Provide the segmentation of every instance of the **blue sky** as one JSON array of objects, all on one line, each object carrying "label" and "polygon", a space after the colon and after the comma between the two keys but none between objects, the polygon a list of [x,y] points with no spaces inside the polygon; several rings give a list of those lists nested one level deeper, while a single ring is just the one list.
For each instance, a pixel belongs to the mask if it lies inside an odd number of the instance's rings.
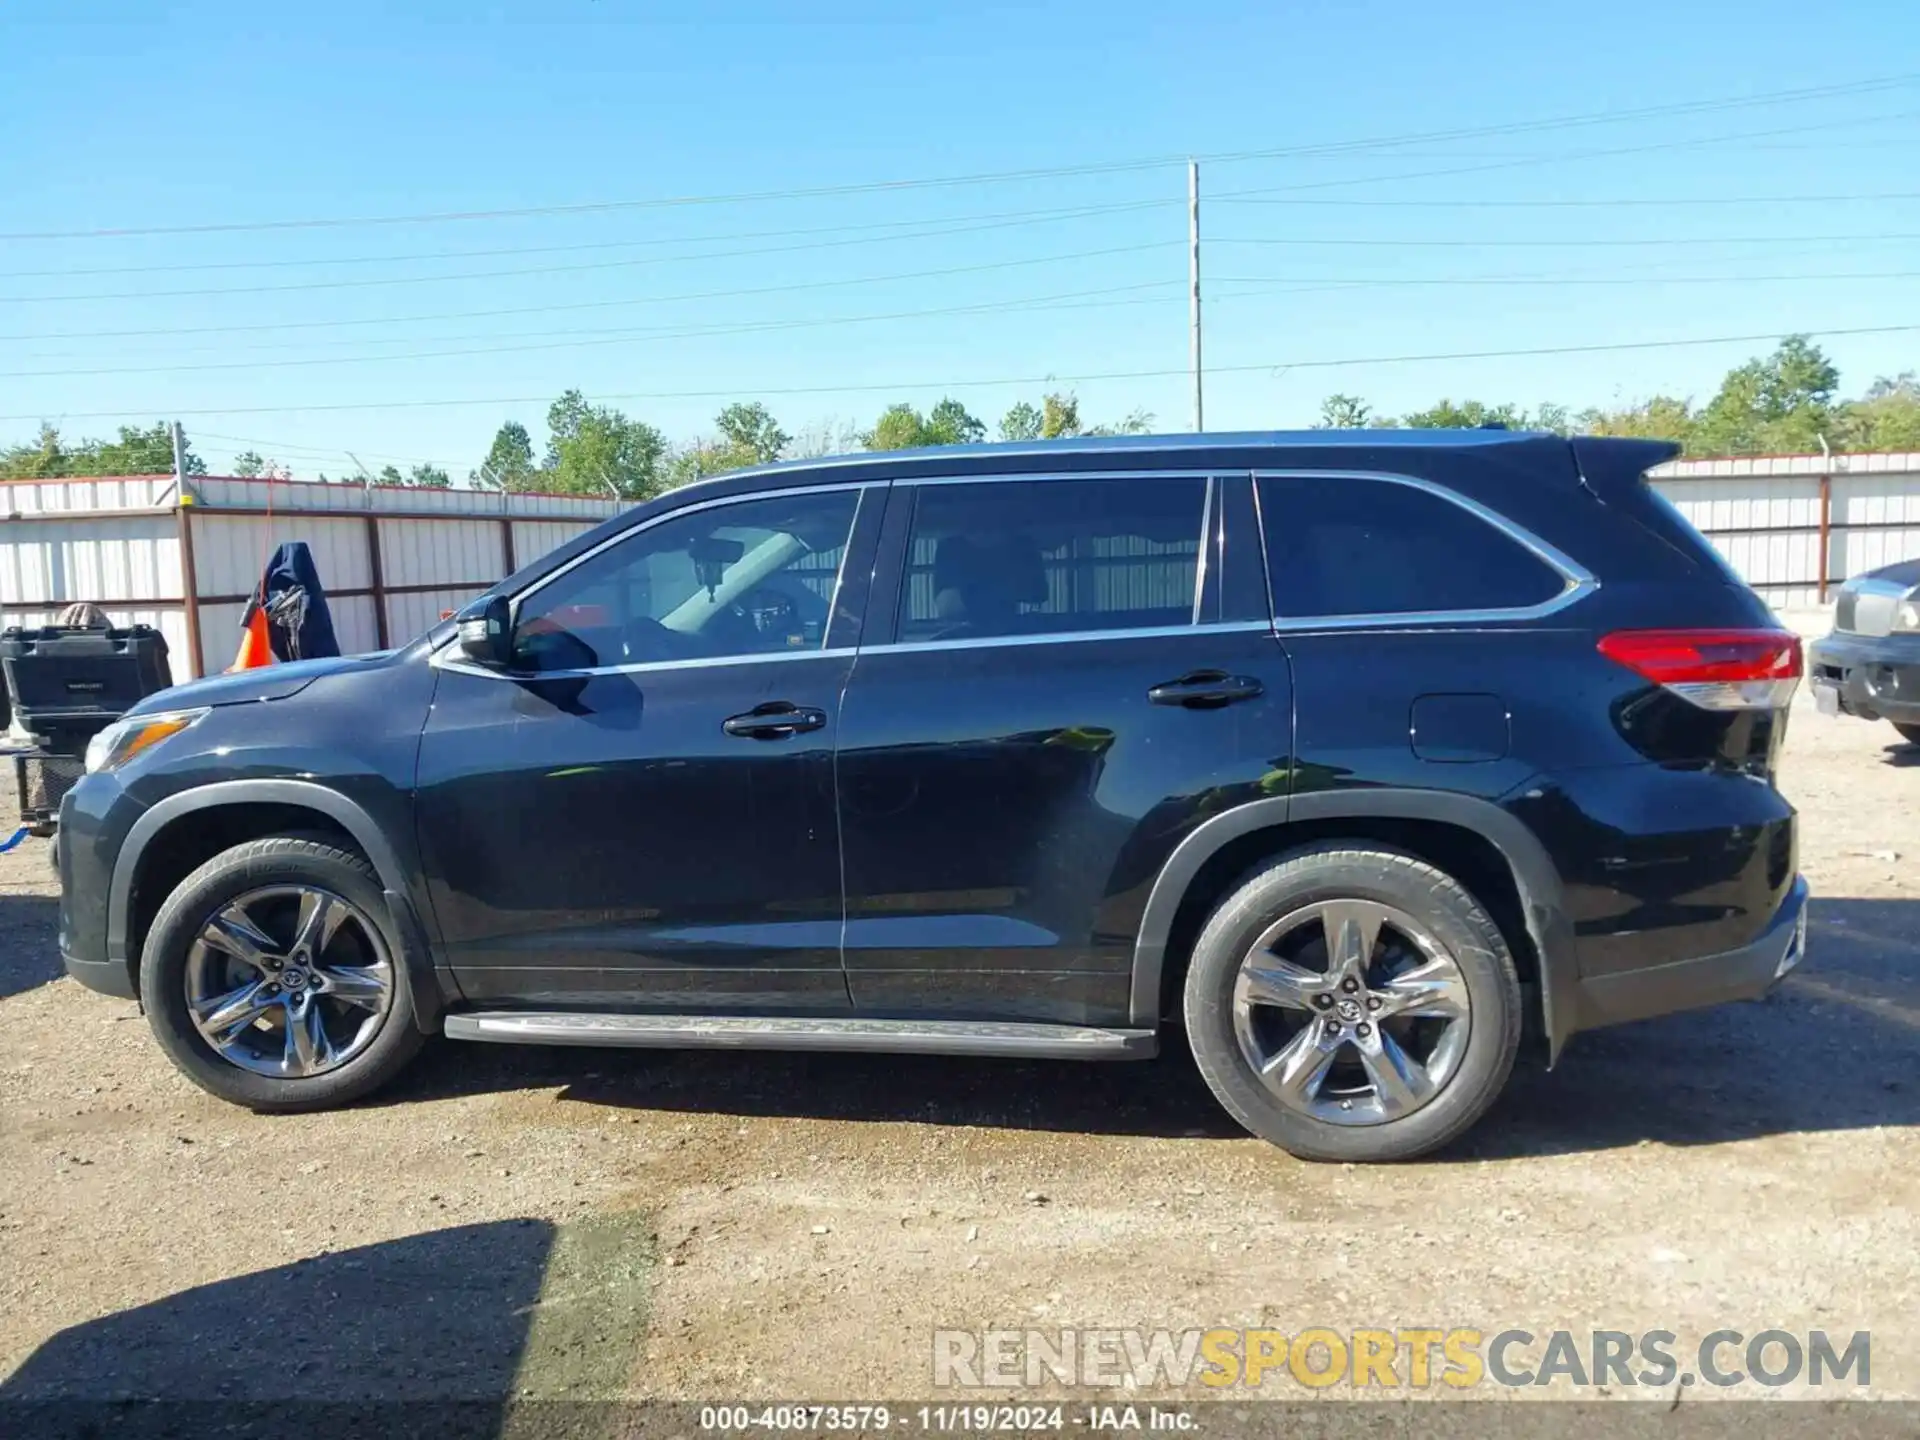
[{"label": "blue sky", "polygon": [[[954,394],[989,421],[1053,375],[1096,418],[1145,408],[1168,430],[1188,424],[1184,155],[1203,156],[1208,428],[1305,425],[1330,391],[1358,393],[1389,414],[1447,396],[1584,405],[1671,391],[1701,396],[1761,343],[1403,363],[1389,357],[1920,324],[1920,7],[1891,0],[1622,2],[1607,7],[1389,0],[1271,4],[645,4],[636,0],[294,5],[4,0],[0,50],[11,58],[0,128],[0,231],[10,236],[547,209],[536,215],[0,241],[0,443],[26,437],[41,416],[78,435],[178,415],[216,470],[242,448],[274,453],[302,474],[429,458],[464,476],[506,417],[541,431],[546,400],[572,386],[691,439],[726,398],[762,398],[793,431]],[[1849,389],[1920,363],[1920,331],[1825,339]],[[1831,87],[1835,93],[1658,115],[1631,112]],[[1049,174],[955,184],[883,184],[1025,171]]]}]

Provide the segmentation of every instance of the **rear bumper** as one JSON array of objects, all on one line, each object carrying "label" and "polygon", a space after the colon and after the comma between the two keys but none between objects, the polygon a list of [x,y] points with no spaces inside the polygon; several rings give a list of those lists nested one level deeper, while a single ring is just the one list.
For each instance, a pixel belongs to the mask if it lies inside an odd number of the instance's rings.
[{"label": "rear bumper", "polygon": [[1867,719],[1886,719],[1902,723],[1920,723],[1920,635],[1873,637],[1836,632],[1814,642],[1808,652],[1808,676],[1812,687],[1831,687],[1837,694],[1841,711]]},{"label": "rear bumper", "polygon": [[1764,995],[1801,962],[1805,952],[1809,890],[1805,878],[1797,877],[1760,937],[1737,950],[1635,970],[1584,978],[1579,982],[1579,1029],[1590,1029]]}]

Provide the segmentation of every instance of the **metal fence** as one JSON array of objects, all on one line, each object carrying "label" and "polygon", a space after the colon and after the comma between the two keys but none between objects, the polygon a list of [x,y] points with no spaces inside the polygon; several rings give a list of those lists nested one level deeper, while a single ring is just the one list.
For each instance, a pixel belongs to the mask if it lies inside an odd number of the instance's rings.
[{"label": "metal fence", "polygon": [[[240,617],[268,554],[283,540],[306,540],[328,590],[342,649],[359,652],[404,643],[479,591],[620,509],[622,502],[576,497],[217,478],[193,478],[184,489],[166,476],[0,482],[0,607],[7,625],[46,625],[67,602],[93,600],[118,624],[149,623],[167,636],[176,680],[221,670],[238,649]],[[1777,610],[1825,604],[1845,578],[1920,553],[1920,453],[1681,460],[1654,471],[1655,484]],[[1084,605],[1083,586],[1099,593],[1116,561],[1137,570],[1139,555],[1048,556],[1050,603]],[[1150,603],[1165,586],[1191,585],[1191,556],[1155,553],[1155,586],[1129,603]],[[931,613],[931,550],[914,554],[908,581],[914,604]]]},{"label": "metal fence", "polygon": [[1740,575],[1777,609],[1799,609],[1828,603],[1834,589],[1853,575],[1920,554],[1920,452],[1675,461],[1652,472],[1657,488],[1719,548]]},{"label": "metal fence", "polygon": [[171,476],[0,483],[0,604],[8,625],[43,625],[72,600],[91,600],[118,624],[152,624],[166,636],[175,680],[216,672],[230,663],[239,645],[241,615],[269,555],[279,543],[303,539],[313,551],[343,651],[368,651],[404,643],[481,590],[622,508],[621,502],[578,497],[195,477],[182,489]]}]

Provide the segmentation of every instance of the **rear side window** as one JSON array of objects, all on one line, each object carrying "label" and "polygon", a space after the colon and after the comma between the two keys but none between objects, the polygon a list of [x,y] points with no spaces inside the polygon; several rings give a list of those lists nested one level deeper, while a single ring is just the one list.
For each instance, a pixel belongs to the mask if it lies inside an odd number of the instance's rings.
[{"label": "rear side window", "polygon": [[1142,477],[1137,479],[1057,480],[918,486],[898,624],[902,642],[1186,625],[1192,621],[1206,485],[1199,477]]},{"label": "rear side window", "polygon": [[1302,618],[1517,609],[1545,603],[1565,589],[1565,578],[1528,548],[1470,510],[1426,489],[1388,481],[1346,476],[1272,476],[1259,479],[1259,495],[1276,616]]}]

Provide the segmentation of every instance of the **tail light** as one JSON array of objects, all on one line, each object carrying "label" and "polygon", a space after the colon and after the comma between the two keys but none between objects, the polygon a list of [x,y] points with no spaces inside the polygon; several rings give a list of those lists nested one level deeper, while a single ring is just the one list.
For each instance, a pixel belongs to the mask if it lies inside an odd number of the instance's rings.
[{"label": "tail light", "polygon": [[1802,640],[1789,630],[1757,629],[1679,629],[1618,631],[1599,640],[1597,649],[1608,658],[1706,710],[1729,711],[1775,708],[1787,705],[1803,672]]}]

